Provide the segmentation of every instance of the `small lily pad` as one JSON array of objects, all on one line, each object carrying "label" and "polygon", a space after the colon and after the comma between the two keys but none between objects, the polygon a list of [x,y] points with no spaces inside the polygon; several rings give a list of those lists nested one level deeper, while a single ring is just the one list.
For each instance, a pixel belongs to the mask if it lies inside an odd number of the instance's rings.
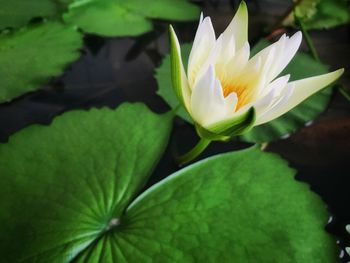
[{"label": "small lily pad", "polygon": [[27,92],[40,88],[44,84],[52,77],[60,75],[64,70],[67,65],[77,59],[80,55],[79,49],[82,45],[82,38],[80,33],[76,31],[73,27],[64,25],[58,22],[47,22],[36,25],[28,26],[12,32],[4,33],[0,35],[0,78],[1,82],[0,93],[0,103],[8,101]]},{"label": "small lily pad", "polygon": [[178,20],[182,21],[199,19],[199,8],[185,0],[156,0],[147,2],[147,4],[142,0],[121,1],[115,0],[101,0],[81,1],[78,0],[69,5],[68,12],[63,15],[65,21],[69,23],[76,24],[86,32],[106,36],[132,36],[141,34],[153,29],[151,18]]}]

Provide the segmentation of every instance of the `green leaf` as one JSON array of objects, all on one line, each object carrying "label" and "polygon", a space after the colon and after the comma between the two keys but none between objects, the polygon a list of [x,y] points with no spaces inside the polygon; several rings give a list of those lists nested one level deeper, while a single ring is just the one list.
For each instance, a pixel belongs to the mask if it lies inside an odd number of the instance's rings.
[{"label": "green leaf", "polygon": [[[348,5],[346,0],[302,0],[296,7],[296,11],[295,15],[299,17],[305,25],[306,29],[324,29],[330,28],[348,23],[350,20],[350,14]],[[295,26],[294,15],[293,13],[283,21],[283,25],[290,25]]]},{"label": "green leaf", "polygon": [[[251,142],[269,142],[280,138],[294,132],[305,125],[308,122],[314,119],[325,110],[329,102],[332,90],[329,88],[315,94],[287,113],[272,121],[262,125],[254,127],[251,131],[242,135],[241,138],[246,141]],[[280,75],[291,74],[291,81],[317,75],[323,74],[328,72],[328,67],[320,62],[317,61],[307,54],[299,51],[290,63]],[[262,48],[269,43],[266,41],[261,41],[258,48]],[[254,53],[258,52],[256,48],[253,52]]]},{"label": "green leaf", "polygon": [[335,262],[337,253],[335,242],[323,229],[327,219],[327,212],[319,197],[309,191],[307,186],[294,180],[294,171],[278,156],[262,152],[256,148],[220,155],[207,159],[181,170],[147,190],[133,202],[135,195],[144,184],[161,155],[167,143],[171,128],[172,114],[160,115],[152,114],[143,104],[124,104],[116,110],[105,109],[86,111],[73,111],[56,118],[49,127],[35,125],[25,129],[12,136],[7,144],[0,144],[0,171],[2,183],[0,190],[0,253],[4,262],[216,262],[220,257],[220,262],[274,262],[278,258],[280,262]]},{"label": "green leaf", "polygon": [[0,30],[9,27],[14,28],[26,25],[32,18],[37,17],[52,17],[58,15],[62,11],[60,5],[54,0],[42,0],[38,1],[28,0],[0,0]]},{"label": "green leaf", "polygon": [[146,6],[144,0],[129,0],[124,2],[124,6],[128,9],[136,13],[142,14],[146,17],[151,18],[172,20],[183,21],[190,20],[188,21],[195,20],[199,19],[199,9],[196,5],[190,4],[188,0],[154,0],[150,1]]},{"label": "green leaf", "polygon": [[308,186],[293,180],[294,171],[289,168],[285,162],[275,155],[263,153],[256,149],[250,149],[242,151],[224,154],[207,159],[181,170],[149,189],[136,199],[128,208],[125,216],[121,219],[120,224],[95,242],[77,258],[77,262],[224,262],[291,262],[322,262],[326,263],[337,262],[337,250],[335,240],[328,235],[324,229],[328,216],[325,208],[319,197],[309,191]]},{"label": "green leaf", "polygon": [[345,24],[350,21],[350,17],[349,8],[346,0],[321,0],[317,6],[317,11],[314,16],[304,22],[307,29],[318,29],[329,28]]},{"label": "green leaf", "polygon": [[51,77],[60,75],[63,71],[66,65],[77,59],[80,54],[78,50],[82,45],[81,34],[77,32],[74,28],[63,25],[57,22],[49,22],[31,26],[12,32],[0,35],[0,102],[8,101],[26,92],[35,90],[48,81]]},{"label": "green leaf", "polygon": [[[180,104],[180,103],[172,87],[171,74],[171,67],[170,54],[164,57],[161,66],[156,69],[155,73],[155,77],[157,81],[158,87],[157,94],[161,96],[173,109],[177,108]],[[192,44],[185,44],[181,46],[181,51],[182,59],[185,69],[187,69],[188,59],[192,46]],[[192,119],[182,106],[177,112],[179,116],[190,123],[192,123]]]},{"label": "green leaf", "polygon": [[[299,4],[295,6],[295,10],[294,13],[292,12],[284,19],[283,24],[283,25],[288,26],[295,25],[295,22],[294,15],[298,16],[298,17],[304,21],[308,20],[309,19],[315,15],[317,11],[317,7],[318,3],[322,0],[299,0]],[[293,1],[296,2],[296,0]]]},{"label": "green leaf", "polygon": [[106,36],[129,36],[138,35],[146,32],[152,30],[152,24],[149,18],[156,18],[178,20],[193,20],[199,18],[199,9],[185,0],[160,0],[150,1],[146,3],[142,0],[121,1],[113,0],[94,0],[88,1],[78,0],[69,5],[69,11],[63,17],[66,22],[76,24],[86,32]]},{"label": "green leaf", "polygon": [[69,6],[69,11],[62,16],[66,22],[74,24],[78,26],[83,30],[88,33],[96,34],[109,37],[114,36],[132,36],[141,34],[151,30],[152,28],[152,23],[143,16],[139,14],[130,12],[121,5],[119,1],[105,0],[91,1],[82,2],[82,4],[77,4],[80,2],[75,2]]},{"label": "green leaf", "polygon": [[116,110],[104,109],[95,109],[88,111],[73,111],[56,118],[49,127],[35,125],[25,129],[12,136],[7,144],[0,144],[0,171],[1,177],[0,200],[0,246],[1,262],[68,262],[93,243],[98,241],[111,226],[116,223],[115,217],[120,217],[131,200],[144,184],[165,149],[171,129],[172,114],[158,115],[151,112],[142,104],[124,104]]}]

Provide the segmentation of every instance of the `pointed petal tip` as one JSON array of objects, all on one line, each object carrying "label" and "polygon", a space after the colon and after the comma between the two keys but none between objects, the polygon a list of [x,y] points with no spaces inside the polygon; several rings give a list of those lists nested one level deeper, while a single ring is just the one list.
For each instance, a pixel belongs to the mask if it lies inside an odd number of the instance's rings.
[{"label": "pointed petal tip", "polygon": [[176,48],[178,51],[179,53],[180,51],[180,44],[178,40],[177,36],[174,29],[172,25],[170,23],[169,28],[169,33],[170,45],[170,49]]},{"label": "pointed petal tip", "polygon": [[244,0],[243,0],[240,2],[239,9],[239,10],[243,9],[241,10],[246,9],[247,11],[247,6]]},{"label": "pointed petal tip", "polygon": [[212,26],[212,22],[210,17],[209,16],[205,16],[207,17],[204,17],[202,23],[207,23]]},{"label": "pointed petal tip", "polygon": [[245,2],[246,1],[241,1],[236,12],[236,15],[239,15],[247,19],[248,19],[248,8]]},{"label": "pointed petal tip", "polygon": [[293,35],[299,38],[302,38],[302,32],[300,31],[298,31]]},{"label": "pointed petal tip", "polygon": [[339,77],[344,73],[345,69],[343,68],[341,68],[333,72],[336,73],[338,76]]},{"label": "pointed petal tip", "polygon": [[202,11],[200,15],[199,25],[203,22],[204,16]]},{"label": "pointed petal tip", "polygon": [[350,234],[350,224],[349,224],[347,226],[346,224],[346,229]]},{"label": "pointed petal tip", "polygon": [[302,41],[303,36],[301,31],[299,31],[295,33],[291,38],[291,39],[295,40],[299,47]]},{"label": "pointed petal tip", "polygon": [[[325,82],[329,83],[326,85],[328,85],[334,82],[340,78],[344,72],[344,68],[341,68],[339,69],[326,74],[320,76],[325,76],[326,78],[325,77]],[[319,76],[314,77],[316,78]]]},{"label": "pointed petal tip", "polygon": [[175,31],[172,25],[170,23],[169,26],[169,36],[171,40],[175,38],[177,38],[176,35]]}]

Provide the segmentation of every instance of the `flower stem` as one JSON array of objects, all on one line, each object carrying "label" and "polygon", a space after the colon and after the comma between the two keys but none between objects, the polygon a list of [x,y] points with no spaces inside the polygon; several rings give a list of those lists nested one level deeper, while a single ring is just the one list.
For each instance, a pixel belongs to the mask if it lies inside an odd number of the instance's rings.
[{"label": "flower stem", "polygon": [[295,15],[295,19],[299,25],[303,35],[306,41],[308,47],[311,53],[315,60],[320,61],[319,57],[316,50],[314,46],[311,38],[307,31],[303,22],[297,15]]},{"label": "flower stem", "polygon": [[350,102],[350,96],[348,92],[346,92],[346,91],[341,85],[339,88],[339,91],[348,102]]},{"label": "flower stem", "polygon": [[198,143],[197,143],[195,147],[185,154],[176,158],[177,163],[181,166],[193,160],[201,154],[209,145],[211,141],[203,138],[202,137]]},{"label": "flower stem", "polygon": [[283,21],[294,12],[295,8],[302,2],[302,0],[298,0],[294,2],[293,3],[285,12],[276,23],[271,27],[270,31],[272,31],[272,32],[282,27],[283,27]]}]

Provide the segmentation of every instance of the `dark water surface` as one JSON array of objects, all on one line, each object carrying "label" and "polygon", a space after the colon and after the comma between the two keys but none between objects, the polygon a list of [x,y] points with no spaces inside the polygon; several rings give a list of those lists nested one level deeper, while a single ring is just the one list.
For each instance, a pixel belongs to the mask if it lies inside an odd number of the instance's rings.
[{"label": "dark water surface", "polygon": [[[146,103],[153,111],[164,112],[169,109],[167,105],[156,93],[157,85],[153,76],[155,67],[159,66],[168,49],[167,22],[155,20],[155,30],[136,38],[120,38],[106,39],[94,36],[87,36],[81,58],[67,69],[63,76],[53,80],[50,84],[38,91],[23,96],[10,103],[0,105],[0,141],[5,142],[11,134],[33,123],[49,124],[53,117],[72,109],[108,106],[114,108],[124,101],[140,101]],[[327,205],[333,219],[326,229],[338,237],[341,247],[350,246],[350,235],[346,234],[345,225],[350,223],[350,104],[336,91],[328,110],[312,125],[304,128],[288,138],[270,144],[266,150],[278,153],[290,162],[290,165],[298,170],[297,179],[308,183],[313,191],[319,194]],[[343,67],[347,70],[341,82],[348,87],[350,82],[350,59],[349,26],[344,26],[332,30],[311,32],[317,49],[323,62],[328,63],[332,69]],[[149,183],[153,184],[178,169],[173,161],[174,151],[184,152],[198,140],[192,127],[177,118],[169,147]],[[250,39],[253,43],[262,36],[266,36],[265,27],[275,22],[287,7],[282,4],[272,5],[271,1],[249,1],[250,19]],[[211,15],[217,32],[221,32],[231,19],[233,14],[231,2],[235,5],[235,1],[209,1],[200,4],[206,15]],[[181,42],[192,41],[198,22],[174,24]],[[201,158],[217,153],[244,148],[249,144],[238,143],[213,143]],[[350,258],[342,257],[344,262]]]}]

